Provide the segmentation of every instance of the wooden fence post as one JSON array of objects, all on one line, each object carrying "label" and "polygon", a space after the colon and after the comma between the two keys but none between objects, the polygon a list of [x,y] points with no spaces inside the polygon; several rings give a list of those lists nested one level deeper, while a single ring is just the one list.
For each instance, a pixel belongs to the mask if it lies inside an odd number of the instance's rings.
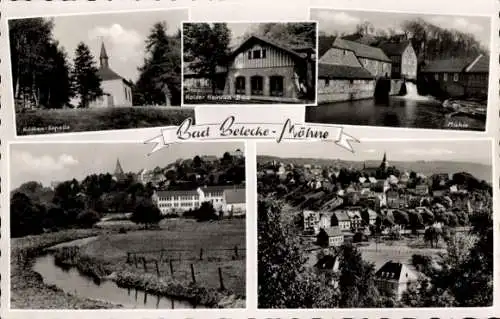
[{"label": "wooden fence post", "polygon": [[138,268],[138,261],[137,256],[138,255],[134,254],[134,259],[135,267]]},{"label": "wooden fence post", "polygon": [[221,290],[225,290],[223,279],[222,272],[221,268],[219,266],[218,271],[219,275],[220,287]]},{"label": "wooden fence post", "polygon": [[199,259],[200,261],[203,260],[203,248],[200,248],[200,252]]},{"label": "wooden fence post", "polygon": [[158,261],[155,260],[155,264],[157,273],[157,276],[160,277],[160,272],[159,268]]},{"label": "wooden fence post", "polygon": [[174,271],[173,266],[172,259],[169,260],[170,268],[171,275],[173,278],[174,274]]},{"label": "wooden fence post", "polygon": [[194,269],[194,265],[192,264],[190,264],[191,270],[192,282],[195,283],[196,283],[195,273]]},{"label": "wooden fence post", "polygon": [[239,257],[238,252],[238,247],[237,244],[234,248],[235,256],[237,259]]},{"label": "wooden fence post", "polygon": [[129,252],[127,252],[127,264],[130,264],[131,262],[131,253]]},{"label": "wooden fence post", "polygon": [[159,260],[161,264],[163,260],[164,249],[162,248],[161,250]]},{"label": "wooden fence post", "polygon": [[144,265],[144,271],[147,273],[148,272],[147,265],[145,257],[142,257],[143,267]]}]

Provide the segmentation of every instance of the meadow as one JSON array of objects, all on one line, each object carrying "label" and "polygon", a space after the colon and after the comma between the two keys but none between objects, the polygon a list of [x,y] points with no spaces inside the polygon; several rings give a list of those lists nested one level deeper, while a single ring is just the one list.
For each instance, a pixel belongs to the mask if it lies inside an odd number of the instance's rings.
[{"label": "meadow", "polygon": [[48,134],[78,132],[111,130],[158,127],[167,126],[178,125],[188,117],[194,118],[194,109],[187,107],[162,107],[147,106],[143,107],[123,107],[103,108],[81,109],[43,109],[22,111],[16,113],[16,129],[18,135]]}]

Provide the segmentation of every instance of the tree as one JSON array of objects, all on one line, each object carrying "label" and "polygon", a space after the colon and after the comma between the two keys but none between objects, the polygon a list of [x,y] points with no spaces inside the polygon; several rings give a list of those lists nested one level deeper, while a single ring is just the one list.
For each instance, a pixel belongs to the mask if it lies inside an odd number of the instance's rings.
[{"label": "tree", "polygon": [[143,64],[139,69],[139,77],[135,85],[134,100],[134,105],[166,105],[168,99],[171,99],[171,105],[180,105],[181,83],[181,41],[179,32],[174,36],[171,37],[167,35],[167,25],[161,21],[153,25],[145,42],[145,46],[146,56]]},{"label": "tree", "polygon": [[440,237],[442,236],[442,232],[441,228],[434,226],[430,226],[425,230],[424,235],[424,239],[425,241],[430,243],[431,247],[436,247],[439,242]]},{"label": "tree", "polygon": [[131,217],[131,221],[138,224],[143,224],[147,228],[153,225],[158,224],[162,217],[161,211],[149,200],[141,200],[136,206]]},{"label": "tree", "polygon": [[86,43],[80,42],[75,51],[74,65],[72,79],[76,94],[80,100],[79,105],[80,108],[87,108],[91,102],[102,96],[104,93],[101,87],[101,80],[97,73],[98,69],[91,53]]},{"label": "tree", "polygon": [[216,212],[216,211],[213,206],[212,203],[207,201],[208,202],[203,202],[197,210],[193,211],[193,215],[196,220],[199,221],[204,221],[215,220],[219,219],[219,217]]},{"label": "tree", "polygon": [[328,247],[329,245],[329,237],[327,233],[324,229],[321,229],[317,236],[317,244],[322,247]]},{"label": "tree", "polygon": [[43,232],[42,224],[45,213],[45,208],[39,204],[33,202],[29,197],[22,193],[16,192],[11,196],[10,212],[11,237],[19,237],[34,234],[39,234]]},{"label": "tree", "polygon": [[229,46],[231,39],[231,32],[225,23],[197,23],[195,24],[184,24],[184,31],[183,29],[184,40],[183,44],[186,55],[191,56],[193,60],[190,63],[190,67],[195,73],[206,75],[211,80],[212,92],[215,96],[217,83],[216,76],[217,67],[226,65],[230,54]]},{"label": "tree", "polygon": [[362,260],[361,254],[357,249],[357,248],[349,244],[344,244],[341,248],[340,256],[341,256],[339,269],[340,273],[339,280],[339,286],[341,294],[340,298],[339,307],[346,308],[364,308],[375,307],[379,305],[380,296],[374,282],[374,266]]},{"label": "tree", "polygon": [[281,208],[272,202],[259,201],[258,207],[258,308],[335,308],[338,304],[338,290],[324,284],[317,275],[308,270],[305,265],[307,259],[302,255],[298,240],[289,227],[281,222]]},{"label": "tree", "polygon": [[100,221],[100,217],[98,213],[96,211],[89,209],[90,210],[85,210],[78,214],[76,218],[77,225],[84,228],[90,228]]}]

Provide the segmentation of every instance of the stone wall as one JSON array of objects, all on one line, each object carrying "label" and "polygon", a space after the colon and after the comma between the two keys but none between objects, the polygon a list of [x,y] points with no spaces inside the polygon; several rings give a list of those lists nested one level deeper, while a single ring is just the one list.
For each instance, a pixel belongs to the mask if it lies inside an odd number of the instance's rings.
[{"label": "stone wall", "polygon": [[375,80],[338,80],[332,79],[328,80],[324,79],[318,79],[318,103],[325,103],[347,101],[373,98],[375,85]]}]

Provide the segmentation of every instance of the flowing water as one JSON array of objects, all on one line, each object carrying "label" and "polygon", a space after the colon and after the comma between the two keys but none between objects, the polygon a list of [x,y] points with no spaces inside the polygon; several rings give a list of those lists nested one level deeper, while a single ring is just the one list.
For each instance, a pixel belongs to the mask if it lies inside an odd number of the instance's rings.
[{"label": "flowing water", "polygon": [[396,127],[411,128],[440,129],[449,129],[484,130],[485,126],[485,121],[480,119],[471,118],[466,116],[448,118],[440,102],[436,100],[432,97],[419,95],[415,84],[407,82],[407,94],[404,96],[391,96],[388,101],[379,102],[374,99],[369,99],[350,101],[321,104],[317,106],[308,106],[306,109],[306,122],[315,123],[350,125]]},{"label": "flowing water", "polygon": [[[64,269],[56,265],[53,254],[48,253],[37,258],[33,266],[33,270],[41,275],[45,283],[49,285],[54,285],[67,293],[84,298],[99,300],[121,305],[126,308],[156,309],[199,308],[186,301],[175,300],[170,298],[150,294],[137,290],[118,287],[114,281],[102,281],[98,283],[88,277],[83,275],[74,267]],[[64,245],[69,246],[69,243]]]}]

